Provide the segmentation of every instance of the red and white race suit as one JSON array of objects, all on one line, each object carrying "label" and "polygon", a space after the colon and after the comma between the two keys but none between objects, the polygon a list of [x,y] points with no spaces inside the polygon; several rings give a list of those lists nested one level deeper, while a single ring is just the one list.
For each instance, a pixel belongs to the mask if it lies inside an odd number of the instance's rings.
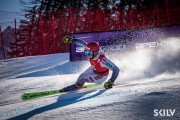
[{"label": "red and white race suit", "polygon": [[[110,78],[113,83],[116,79],[119,73],[119,69],[114,63],[109,60],[103,52],[101,49],[98,54],[94,58],[90,59],[89,59],[91,66],[92,67],[90,67],[82,73],[81,74],[77,80],[76,85],[78,86],[82,86],[85,82],[92,83],[92,82],[95,83],[101,83],[105,81],[106,80],[107,80],[109,74],[109,70],[112,70],[112,74],[111,78]],[[78,39],[74,39],[73,42],[74,43],[75,43],[84,47],[86,47],[86,42]]]}]

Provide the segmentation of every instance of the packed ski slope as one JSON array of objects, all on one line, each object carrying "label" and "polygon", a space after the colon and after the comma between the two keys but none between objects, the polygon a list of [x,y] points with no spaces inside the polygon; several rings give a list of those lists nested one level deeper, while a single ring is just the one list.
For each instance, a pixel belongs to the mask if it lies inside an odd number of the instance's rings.
[{"label": "packed ski slope", "polygon": [[[115,83],[115,86],[111,89],[106,90],[101,86],[97,88],[87,89],[56,95],[41,98],[27,101],[22,101],[20,97],[24,92],[31,92],[58,89],[74,83],[82,71],[86,70],[90,65],[88,61],[70,62],[69,59],[69,53],[30,57],[19,58],[0,61],[0,119],[14,119],[18,120],[35,119],[39,120],[43,119],[70,120],[74,119],[83,120],[125,120],[166,119],[180,119],[180,64],[180,46],[179,42],[172,42],[175,38],[171,38],[170,46],[160,50],[156,51],[156,55],[151,49],[135,51],[133,54],[128,54],[120,58],[110,58],[121,69],[121,73]],[[165,116],[154,116],[154,109],[168,109],[175,110],[174,116],[167,116],[167,114],[162,114]]]}]

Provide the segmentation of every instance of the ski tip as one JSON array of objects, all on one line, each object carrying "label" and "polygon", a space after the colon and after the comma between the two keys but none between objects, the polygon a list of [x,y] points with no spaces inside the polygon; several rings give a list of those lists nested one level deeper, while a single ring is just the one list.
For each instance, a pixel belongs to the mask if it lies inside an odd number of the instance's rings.
[{"label": "ski tip", "polygon": [[24,93],[21,97],[22,100],[27,100],[31,99],[31,96],[30,98],[28,93]]},{"label": "ski tip", "polygon": [[22,95],[21,98],[23,100],[27,100],[29,98],[26,96]]}]

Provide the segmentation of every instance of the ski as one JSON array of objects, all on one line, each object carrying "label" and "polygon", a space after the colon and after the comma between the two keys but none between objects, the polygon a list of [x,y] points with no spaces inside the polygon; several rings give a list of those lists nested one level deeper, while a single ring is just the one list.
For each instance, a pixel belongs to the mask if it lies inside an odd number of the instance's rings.
[{"label": "ski", "polygon": [[[37,98],[51,95],[63,93],[64,92],[62,92],[59,90],[51,90],[49,91],[35,92],[28,93],[24,93],[21,97],[22,100],[28,100]],[[102,83],[100,84],[94,83],[96,84],[91,84],[83,86],[82,85],[82,89],[85,88],[91,88],[96,87],[102,85]]]}]

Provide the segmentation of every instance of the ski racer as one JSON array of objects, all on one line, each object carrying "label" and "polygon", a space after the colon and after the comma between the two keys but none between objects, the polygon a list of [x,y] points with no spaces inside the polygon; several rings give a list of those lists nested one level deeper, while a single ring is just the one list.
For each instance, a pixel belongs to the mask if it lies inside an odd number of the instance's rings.
[{"label": "ski racer", "polygon": [[106,82],[104,83],[104,87],[105,89],[112,88],[114,84],[113,84],[116,79],[117,78],[120,71],[118,67],[106,57],[106,56],[100,48],[100,47],[99,43],[95,42],[91,42],[87,43],[85,41],[75,38],[73,38],[69,36],[65,36],[63,39],[63,42],[66,43],[74,43],[83,47],[84,49],[84,53],[88,56],[91,66],[87,70],[82,73],[81,74],[77,80],[76,83],[66,87],[60,90],[60,92],[66,92],[75,90],[81,88],[84,84],[85,82],[92,83],[101,83],[107,80],[109,74],[109,70],[112,70],[112,75],[110,79]]}]

